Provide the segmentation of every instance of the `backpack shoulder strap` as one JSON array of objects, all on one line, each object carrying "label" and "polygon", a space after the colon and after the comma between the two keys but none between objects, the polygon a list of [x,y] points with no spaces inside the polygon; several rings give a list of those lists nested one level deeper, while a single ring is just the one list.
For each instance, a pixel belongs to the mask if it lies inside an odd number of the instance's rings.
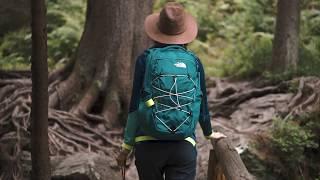
[{"label": "backpack shoulder strap", "polygon": [[145,71],[143,85],[144,96],[145,94],[144,100],[150,98],[151,96],[151,84],[150,86],[151,78],[150,70],[152,63],[151,63],[154,58],[154,56],[160,48],[150,48],[145,51],[146,55],[145,67]]}]

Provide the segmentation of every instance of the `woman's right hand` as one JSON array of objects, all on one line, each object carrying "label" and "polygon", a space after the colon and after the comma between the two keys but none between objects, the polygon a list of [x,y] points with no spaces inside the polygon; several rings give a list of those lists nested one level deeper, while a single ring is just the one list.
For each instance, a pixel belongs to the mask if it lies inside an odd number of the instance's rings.
[{"label": "woman's right hand", "polygon": [[228,137],[222,133],[218,132],[214,132],[209,136],[206,138],[213,140],[217,140]]}]

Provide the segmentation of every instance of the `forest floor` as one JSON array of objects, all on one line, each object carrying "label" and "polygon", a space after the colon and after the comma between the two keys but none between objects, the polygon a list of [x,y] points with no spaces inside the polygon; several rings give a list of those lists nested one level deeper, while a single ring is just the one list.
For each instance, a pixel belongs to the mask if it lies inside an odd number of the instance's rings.
[{"label": "forest floor", "polygon": [[[252,142],[266,135],[270,131],[274,117],[282,117],[286,118],[300,114],[313,111],[320,106],[320,78],[308,77],[299,78],[289,81],[279,82],[275,83],[260,79],[249,81],[234,81],[226,79],[220,79],[211,77],[207,79],[207,89],[209,106],[212,117],[211,119],[214,130],[225,133],[231,139],[238,152],[241,153],[248,149]],[[209,152],[212,148],[211,143],[205,139],[199,126],[196,131],[197,136],[198,166],[197,169],[197,180],[207,180],[207,170],[208,166]],[[133,162],[128,173],[129,180],[134,180],[138,179]],[[250,152],[253,153],[260,153],[258,152]]]},{"label": "forest floor", "polygon": [[[250,81],[235,81],[210,77],[207,81],[208,102],[212,117],[213,129],[224,133],[231,139],[239,153],[247,149],[252,141],[258,139],[270,129],[274,117],[278,116],[285,118],[306,112],[313,111],[320,106],[320,78],[306,77],[276,83],[259,79]],[[104,125],[104,121],[101,117],[90,114],[85,114],[83,119],[67,112],[49,109],[49,134],[50,152],[52,159],[54,179],[59,180],[59,177],[68,176],[74,172],[78,172],[77,166],[82,167],[84,163],[89,170],[83,174],[94,174],[92,167],[99,166],[97,171],[103,178],[120,179],[120,172],[116,165],[114,158],[120,147],[123,129],[110,129]],[[29,125],[30,121],[31,87],[31,82],[27,74],[1,75],[0,82],[0,147],[1,157],[0,170],[2,177],[10,179],[11,175],[21,170],[28,173],[30,166],[30,152],[29,142],[30,132]],[[203,137],[200,127],[197,131],[198,166],[197,171],[197,179],[202,180],[206,179],[209,151],[213,146]],[[138,180],[133,160],[126,172],[128,180]],[[50,88],[54,85],[50,85],[49,92],[55,90]],[[21,159],[24,165],[20,167]],[[1,166],[5,162],[7,166]]]}]

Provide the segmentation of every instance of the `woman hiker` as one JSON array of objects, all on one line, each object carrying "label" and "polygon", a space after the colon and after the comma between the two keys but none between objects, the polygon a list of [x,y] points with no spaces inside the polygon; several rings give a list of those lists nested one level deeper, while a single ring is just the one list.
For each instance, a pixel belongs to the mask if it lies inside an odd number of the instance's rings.
[{"label": "woman hiker", "polygon": [[185,46],[196,38],[198,29],[196,20],[189,14],[185,12],[183,7],[179,3],[171,2],[165,4],[160,13],[155,13],[148,16],[145,20],[144,28],[146,33],[155,43],[153,47],[146,50],[136,61],[132,94],[127,122],[125,129],[124,140],[121,151],[117,158],[118,165],[123,167],[130,152],[135,148],[135,164],[137,168],[140,180],[194,180],[196,175],[196,161],[197,157],[195,133],[195,128],[198,120],[205,136],[209,139],[219,139],[227,136],[221,133],[212,131],[206,93],[204,69],[199,59],[190,51]]}]

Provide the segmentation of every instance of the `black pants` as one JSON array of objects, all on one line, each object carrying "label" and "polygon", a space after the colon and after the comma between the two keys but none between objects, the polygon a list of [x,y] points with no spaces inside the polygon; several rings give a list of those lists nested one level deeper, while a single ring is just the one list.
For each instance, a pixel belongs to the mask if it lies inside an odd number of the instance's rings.
[{"label": "black pants", "polygon": [[138,172],[140,180],[194,180],[196,173],[196,166],[197,152],[195,147],[190,143],[186,141],[145,141],[136,144],[135,149],[136,165]]}]

